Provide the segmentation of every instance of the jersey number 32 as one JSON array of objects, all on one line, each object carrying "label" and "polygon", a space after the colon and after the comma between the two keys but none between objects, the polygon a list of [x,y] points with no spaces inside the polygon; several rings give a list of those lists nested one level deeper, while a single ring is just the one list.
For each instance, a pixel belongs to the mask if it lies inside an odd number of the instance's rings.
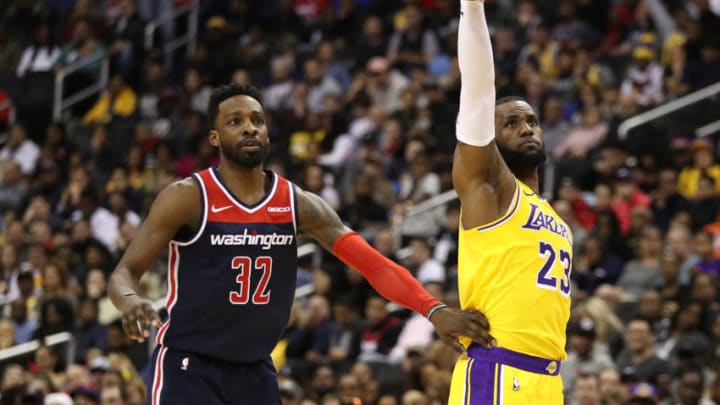
[{"label": "jersey number 32", "polygon": [[[239,286],[237,291],[231,291],[229,294],[229,299],[232,304],[239,305],[243,305],[251,302],[254,304],[267,304],[270,300],[270,292],[267,288],[272,271],[272,258],[267,256],[260,256],[254,259],[254,264],[251,257],[245,256],[237,256],[232,259],[231,268],[238,271],[236,278],[236,282]],[[262,272],[259,282],[251,294],[251,274],[254,272]]]}]

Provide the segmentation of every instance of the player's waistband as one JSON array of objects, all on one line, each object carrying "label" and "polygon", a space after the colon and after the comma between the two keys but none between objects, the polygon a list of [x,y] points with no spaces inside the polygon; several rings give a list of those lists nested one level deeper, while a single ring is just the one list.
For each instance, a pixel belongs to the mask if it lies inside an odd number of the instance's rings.
[{"label": "player's waistband", "polygon": [[555,376],[559,374],[561,361],[536,357],[498,347],[486,348],[476,344],[472,344],[467,351],[469,356],[476,361],[498,363],[510,366],[515,368],[534,373]]}]

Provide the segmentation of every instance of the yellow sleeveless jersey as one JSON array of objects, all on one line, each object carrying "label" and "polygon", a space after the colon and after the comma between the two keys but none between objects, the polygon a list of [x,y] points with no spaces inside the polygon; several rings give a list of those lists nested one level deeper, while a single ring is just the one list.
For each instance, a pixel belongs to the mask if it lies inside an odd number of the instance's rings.
[{"label": "yellow sleeveless jersey", "polygon": [[572,235],[570,229],[555,212],[549,203],[535,194],[528,186],[516,180],[517,186],[512,202],[507,212],[499,219],[484,226],[468,229],[459,228],[458,280],[460,304],[463,309],[476,309],[485,314],[490,324],[490,332],[500,347],[538,357],[561,360],[565,358],[566,326],[570,313],[570,277],[572,262]]}]

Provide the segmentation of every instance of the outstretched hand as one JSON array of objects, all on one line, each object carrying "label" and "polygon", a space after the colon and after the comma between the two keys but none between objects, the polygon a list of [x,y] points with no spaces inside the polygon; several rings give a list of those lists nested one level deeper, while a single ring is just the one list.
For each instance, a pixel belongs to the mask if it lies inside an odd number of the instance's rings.
[{"label": "outstretched hand", "polygon": [[457,340],[461,336],[465,336],[484,347],[492,347],[496,344],[494,339],[490,334],[490,326],[486,317],[480,312],[476,310],[462,310],[446,307],[434,312],[430,319],[441,339],[460,353],[464,353],[466,348]]},{"label": "outstretched hand", "polygon": [[150,325],[154,325],[159,328],[163,325],[158,314],[153,308],[152,304],[149,300],[138,297],[133,297],[138,299],[126,307],[128,308],[122,315],[122,323],[124,331],[130,338],[139,342],[143,342],[150,334],[149,329]]}]

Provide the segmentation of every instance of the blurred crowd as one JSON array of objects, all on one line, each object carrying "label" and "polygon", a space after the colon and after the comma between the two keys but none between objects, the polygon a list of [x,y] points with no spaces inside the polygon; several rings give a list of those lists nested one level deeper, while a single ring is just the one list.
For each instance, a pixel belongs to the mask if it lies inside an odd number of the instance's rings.
[{"label": "blurred crowd", "polygon": [[[147,47],[146,24],[191,2],[187,0],[5,0],[0,9],[0,212],[0,350],[40,338],[36,351],[1,361],[0,404],[142,404],[147,396],[150,345],[129,341],[105,292],[106,279],[134,235],[154,196],[168,183],[219,162],[208,140],[207,106],[212,87],[229,82],[251,83],[262,90],[273,150],[266,166],[325,199],[383,254],[406,265],[433,295],[457,306],[456,264],[459,206],[457,202],[416,213],[411,207],[450,189],[455,120],[460,86],[456,41],[459,4],[457,0],[202,0],[199,5],[198,38],[194,45],[166,54],[162,45],[185,34],[190,26],[186,13],[159,27]],[[629,117],[720,81],[720,19],[707,0],[485,0],[494,45],[497,94],[524,96],[540,115],[549,161],[555,170],[544,176],[554,208],[572,228],[575,241],[572,318],[568,328],[568,358],[561,370],[568,405],[662,404],[705,405],[720,401],[720,308],[717,297],[720,263],[720,162],[715,137],[696,139],[681,125],[706,112],[690,109],[683,119],[661,128],[641,128],[626,139],[618,134],[618,125]],[[315,254],[298,259],[298,287],[311,285],[313,293],[298,298],[288,328],[273,355],[285,404],[444,405],[456,353],[437,339],[425,318],[388,304],[362,278],[329,255]],[[102,92],[69,107],[61,120],[52,120],[55,74],[68,65],[87,63],[65,78],[65,98],[97,81],[104,54],[110,59],[110,81]],[[155,263],[141,282],[146,296],[161,301],[166,291],[166,257]],[[73,333],[73,342],[47,346],[44,338],[64,330]]]}]

